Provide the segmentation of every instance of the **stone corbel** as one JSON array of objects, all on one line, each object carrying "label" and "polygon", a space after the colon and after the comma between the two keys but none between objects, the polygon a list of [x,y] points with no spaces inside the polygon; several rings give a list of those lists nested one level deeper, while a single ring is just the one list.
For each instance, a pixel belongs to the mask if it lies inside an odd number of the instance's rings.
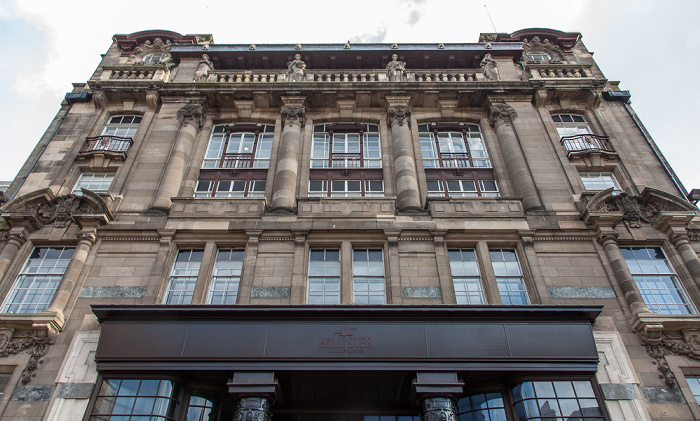
[{"label": "stone corbel", "polygon": [[588,99],[587,102],[589,107],[593,109],[599,107],[601,103],[602,99],[602,92],[600,91],[589,91],[588,95]]},{"label": "stone corbel", "polygon": [[149,89],[146,94],[146,101],[147,107],[149,111],[155,111],[158,106],[160,102],[160,96],[157,90],[153,89]]},{"label": "stone corbel", "polygon": [[438,102],[438,108],[441,114],[442,120],[450,120],[454,118],[455,110],[458,104],[458,100],[454,99],[439,99]]},{"label": "stone corbel", "polygon": [[232,379],[227,383],[229,395],[230,394],[240,398],[247,397],[256,397],[268,399],[273,402],[278,399],[280,391],[279,383],[273,372],[235,372]]},{"label": "stone corbel", "polygon": [[658,230],[664,232],[672,239],[678,236],[689,236],[686,228],[695,215],[689,212],[659,211],[651,221],[651,225]]},{"label": "stone corbel", "polygon": [[239,118],[250,119],[252,115],[252,113],[255,109],[255,101],[251,100],[234,100],[235,106],[238,112]]},{"label": "stone corbel", "polygon": [[340,116],[340,121],[353,121],[353,113],[355,109],[356,105],[356,101],[351,99],[347,99],[345,100],[337,100],[336,102],[339,110]]},{"label": "stone corbel", "polygon": [[411,98],[404,96],[387,96],[386,98],[387,105],[388,119],[392,128],[395,124],[402,126],[408,123],[408,119],[412,111],[412,109],[409,103]]},{"label": "stone corbel", "polygon": [[491,126],[495,127],[501,124],[511,125],[512,121],[518,117],[517,111],[511,106],[505,103],[492,103],[489,108],[489,114],[488,119]]},{"label": "stone corbel", "polygon": [[543,108],[547,103],[548,96],[547,91],[543,89],[538,89],[533,95],[533,99],[532,101],[534,105],[538,108]]},{"label": "stone corbel", "polygon": [[204,117],[205,111],[203,101],[190,101],[189,103],[178,110],[176,116],[177,119],[183,126],[192,125],[198,132],[204,124]]}]

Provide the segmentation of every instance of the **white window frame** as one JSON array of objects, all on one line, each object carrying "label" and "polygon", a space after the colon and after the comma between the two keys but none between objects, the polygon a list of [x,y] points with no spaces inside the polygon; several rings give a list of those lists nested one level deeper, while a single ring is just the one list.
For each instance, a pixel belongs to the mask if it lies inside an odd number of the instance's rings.
[{"label": "white window frame", "polygon": [[108,193],[114,178],[114,173],[91,173],[81,173],[72,190],[72,194],[76,194],[78,195],[82,194],[82,188],[90,190],[96,193]]},{"label": "white window frame", "polygon": [[465,304],[474,305],[487,304],[485,291],[480,271],[476,250],[474,249],[458,248],[460,249],[448,249],[448,255],[450,263],[450,267],[457,304]]},{"label": "white window frame", "polygon": [[[2,306],[2,313],[19,314],[30,314],[40,312],[47,309],[63,277],[75,250],[73,247],[35,247],[26,262],[5,299]],[[51,259],[46,257],[57,254],[57,258]]]},{"label": "white window frame", "polygon": [[140,116],[130,115],[120,115],[118,116],[112,116],[105,126],[101,135],[104,136],[112,136],[126,138],[133,138],[135,135],[138,129],[142,119]]},{"label": "white window frame", "polygon": [[[307,292],[307,303],[313,305],[317,305],[340,304],[341,280],[340,248],[313,248],[309,250],[309,266]],[[337,260],[328,260],[333,258],[337,254]],[[324,260],[319,260],[320,256]]]},{"label": "white window frame", "polygon": [[[671,264],[660,246],[633,246],[631,247],[620,247],[623,256],[638,289],[648,309],[658,314],[674,315],[697,314],[696,310]],[[658,250],[662,258],[651,258],[650,250]],[[677,309],[682,311],[671,311],[671,307]],[[650,257],[650,259],[640,259],[640,257]]]},{"label": "white window frame", "polygon": [[521,265],[516,250],[512,249],[498,248],[491,248],[489,252],[491,262],[496,278],[496,282],[502,305],[529,305],[530,301]]},{"label": "white window frame", "polygon": [[[226,128],[231,126],[219,125],[214,127],[212,131],[202,165],[202,169],[233,168],[269,168],[271,155],[272,145],[274,138],[274,126],[270,125],[260,124],[260,129],[257,133],[243,128],[239,131],[233,131],[228,134],[226,132]],[[232,160],[232,166],[222,166],[222,159],[225,154],[230,154],[251,155],[244,160],[240,159]],[[245,126],[251,126],[251,124],[245,124]]]},{"label": "white window frame", "polygon": [[163,298],[163,304],[191,304],[201,267],[204,251],[203,249],[180,249],[177,253]]},{"label": "white window frame", "polygon": [[218,249],[215,263],[212,272],[206,303],[210,304],[227,305],[236,304],[237,300],[244,259],[244,250],[234,249]]},{"label": "white window frame", "polygon": [[[355,248],[352,250],[353,258],[352,264],[353,276],[353,304],[386,304],[385,269],[384,254],[382,249],[370,248]],[[379,260],[376,260],[377,254],[379,255]]]},{"label": "white window frame", "polygon": [[611,187],[613,188],[613,192],[618,193],[622,192],[621,186],[612,172],[580,172],[579,175],[585,191],[600,191],[605,190]]}]

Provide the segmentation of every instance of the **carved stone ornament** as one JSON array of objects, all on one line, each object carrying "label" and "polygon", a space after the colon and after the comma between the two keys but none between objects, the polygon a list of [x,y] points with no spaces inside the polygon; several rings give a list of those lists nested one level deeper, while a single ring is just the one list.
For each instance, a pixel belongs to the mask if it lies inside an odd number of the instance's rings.
[{"label": "carved stone ornament", "polygon": [[516,110],[511,106],[507,104],[502,103],[498,103],[492,105],[489,110],[489,123],[495,127],[497,123],[502,124],[509,124],[518,117]]},{"label": "carved stone ornament", "polygon": [[392,127],[397,124],[400,126],[406,124],[408,117],[411,115],[412,109],[409,105],[397,104],[393,104],[395,105],[390,105],[387,109],[389,120]]},{"label": "carved stone ornament", "polygon": [[191,125],[197,128],[197,130],[201,129],[204,121],[204,110],[202,105],[194,103],[189,103],[178,110],[176,116],[177,120],[184,126]]},{"label": "carved stone ornament", "polygon": [[[148,39],[145,43],[138,46],[131,52],[130,56],[134,61],[135,64],[165,64],[172,63],[172,57],[170,52],[171,48],[171,44],[169,40],[164,43],[161,38],[155,38],[152,44]],[[166,54],[160,61],[145,63],[143,61],[144,57],[151,54]]]},{"label": "carved stone ornament", "polygon": [[421,421],[457,421],[456,406],[453,400],[449,398],[427,398],[422,401],[421,406]]},{"label": "carved stone ornament", "polygon": [[16,199],[6,205],[3,209],[3,217],[12,225],[17,221],[31,220],[34,224],[34,228],[38,229],[47,224],[53,223],[55,227],[62,228],[73,222],[77,222],[81,227],[85,221],[93,221],[100,225],[105,225],[114,219],[107,205],[99,195],[89,190],[82,189],[82,195],[71,194],[58,197],[54,197],[49,188],[41,191],[34,192]]},{"label": "carved stone ornament", "polygon": [[524,63],[537,63],[541,60],[535,60],[528,56],[528,53],[533,53],[538,52],[545,53],[551,57],[548,63],[555,64],[562,63],[564,53],[560,47],[551,43],[548,39],[541,41],[539,37],[535,35],[531,42],[524,38],[523,43],[523,52],[521,60]]},{"label": "carved stone ornament", "polygon": [[269,402],[267,398],[249,397],[241,398],[237,405],[234,417],[234,421],[271,421],[271,415]]},{"label": "carved stone ornament", "polygon": [[640,196],[631,196],[623,192],[611,198],[608,202],[603,204],[596,210],[600,212],[623,212],[623,220],[628,227],[633,228],[641,228],[640,222],[643,221],[647,223],[651,223],[653,217],[658,211],[655,207],[644,202]]},{"label": "carved stone ornament", "polygon": [[35,372],[39,365],[43,363],[42,357],[47,353],[49,346],[55,341],[53,336],[44,337],[36,336],[34,332],[28,331],[16,332],[15,329],[7,328],[2,328],[0,331],[0,358],[18,354],[29,349],[30,358],[21,375],[21,382],[25,384],[29,383],[32,378],[36,376]]},{"label": "carved stone ornament", "polygon": [[281,109],[281,113],[284,119],[284,124],[290,127],[295,126],[300,127],[304,124],[305,108],[303,105],[295,104],[285,104]]},{"label": "carved stone ornament", "polygon": [[646,345],[647,354],[655,360],[659,373],[659,377],[664,379],[665,383],[670,387],[675,387],[677,383],[674,375],[671,371],[665,359],[665,355],[670,355],[683,356],[695,360],[700,361],[700,330],[694,329],[689,330],[666,332],[659,332],[653,337],[644,333],[640,334],[643,341]]}]

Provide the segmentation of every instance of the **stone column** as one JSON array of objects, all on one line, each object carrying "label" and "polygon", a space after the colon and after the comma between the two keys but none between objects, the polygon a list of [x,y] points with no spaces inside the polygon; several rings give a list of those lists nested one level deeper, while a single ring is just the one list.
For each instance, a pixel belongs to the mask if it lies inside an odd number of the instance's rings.
[{"label": "stone column", "polygon": [[673,237],[671,241],[679,252],[682,259],[697,285],[700,285],[700,259],[692,247],[689,241],[688,234],[684,235],[677,235]]},{"label": "stone column", "polygon": [[279,394],[279,384],[273,372],[235,372],[233,377],[228,383],[229,393],[238,399],[233,421],[271,421],[271,415],[270,408]]},{"label": "stone column", "polygon": [[457,376],[456,372],[419,372],[413,382],[413,392],[416,397],[421,408],[421,421],[457,421],[458,417],[456,408],[455,397],[462,395],[464,383]]},{"label": "stone column", "polygon": [[421,203],[413,144],[408,119],[412,111],[410,106],[406,104],[408,100],[402,101],[406,103],[396,103],[390,99],[388,109],[388,119],[391,127],[395,177],[397,200],[397,207],[399,212],[419,212],[423,210]]},{"label": "stone column", "polygon": [[433,398],[427,398],[421,401],[421,412],[420,417],[421,421],[457,421],[458,417],[457,416],[456,405],[453,399],[445,397],[437,397]]},{"label": "stone column", "polygon": [[193,103],[189,103],[177,111],[177,120],[182,124],[162,178],[154,201],[150,209],[168,213],[171,206],[171,198],[176,196],[180,188],[187,165],[190,160],[196,136],[203,123],[204,115],[204,111],[201,104]]},{"label": "stone column", "polygon": [[10,234],[7,239],[7,243],[0,254],[0,280],[3,278],[9,266],[15,259],[20,248],[26,241],[23,235],[19,234]]},{"label": "stone column", "polygon": [[51,301],[47,311],[56,313],[60,320],[64,321],[63,311],[77,282],[88,256],[90,249],[96,240],[95,234],[91,232],[79,234],[80,239],[78,243],[62,278]]},{"label": "stone column", "polygon": [[602,233],[597,241],[603,246],[609,261],[615,277],[623,291],[625,299],[633,313],[650,312],[647,308],[639,291],[636,286],[634,279],[621,253],[617,243],[617,233]]},{"label": "stone column", "polygon": [[522,197],[523,208],[527,211],[538,210],[544,208],[537,191],[534,181],[518,139],[512,126],[512,121],[517,118],[517,112],[509,105],[501,103],[491,105],[489,112],[489,122],[495,129],[503,154],[514,191],[518,196]]},{"label": "stone column", "polygon": [[283,126],[273,188],[272,199],[270,210],[274,212],[284,212],[293,213],[296,206],[299,160],[301,145],[301,132],[304,121],[305,108],[303,104],[303,98],[295,98],[291,99],[283,99],[286,103],[281,109],[283,121]]}]

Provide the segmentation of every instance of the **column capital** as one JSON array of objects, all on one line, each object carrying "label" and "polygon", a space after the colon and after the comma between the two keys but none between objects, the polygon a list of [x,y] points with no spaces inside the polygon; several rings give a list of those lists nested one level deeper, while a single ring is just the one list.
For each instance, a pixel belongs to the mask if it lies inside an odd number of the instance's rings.
[{"label": "column capital", "polygon": [[417,372],[412,387],[412,392],[418,400],[433,398],[448,398],[461,395],[463,392],[464,382],[458,377],[456,372]]},{"label": "column capital", "polygon": [[6,240],[8,243],[12,243],[16,245],[17,247],[21,247],[27,240],[26,236],[22,233],[9,233],[7,234],[6,235]]},{"label": "column capital", "polygon": [[402,104],[390,104],[387,109],[388,116],[391,128],[396,125],[402,126],[406,123],[412,112],[412,108],[408,105]]},{"label": "column capital", "polygon": [[612,232],[600,232],[597,240],[600,244],[604,246],[609,243],[612,242],[616,244],[617,244],[617,239],[619,236],[619,234]]},{"label": "column capital", "polygon": [[689,244],[690,242],[690,234],[686,232],[687,233],[682,233],[674,234],[671,238],[670,240],[675,247],[677,248],[682,245]]},{"label": "column capital", "polygon": [[306,109],[302,104],[296,103],[287,103],[282,106],[280,111],[282,115],[283,119],[283,125],[287,127],[291,127],[295,126],[300,128],[304,123],[305,117],[305,113]]},{"label": "column capital", "polygon": [[95,244],[97,238],[95,233],[93,232],[83,232],[76,235],[76,236],[79,240],[79,244],[85,244],[89,246],[91,246]]},{"label": "column capital", "polygon": [[509,124],[518,117],[516,110],[511,106],[505,103],[495,103],[490,106],[488,119],[491,126],[496,127],[496,125],[505,124]]},{"label": "column capital", "polygon": [[194,127],[199,131],[204,123],[204,118],[205,108],[202,102],[198,101],[191,101],[185,105],[177,111],[176,117],[179,122],[184,126],[190,125]]}]

